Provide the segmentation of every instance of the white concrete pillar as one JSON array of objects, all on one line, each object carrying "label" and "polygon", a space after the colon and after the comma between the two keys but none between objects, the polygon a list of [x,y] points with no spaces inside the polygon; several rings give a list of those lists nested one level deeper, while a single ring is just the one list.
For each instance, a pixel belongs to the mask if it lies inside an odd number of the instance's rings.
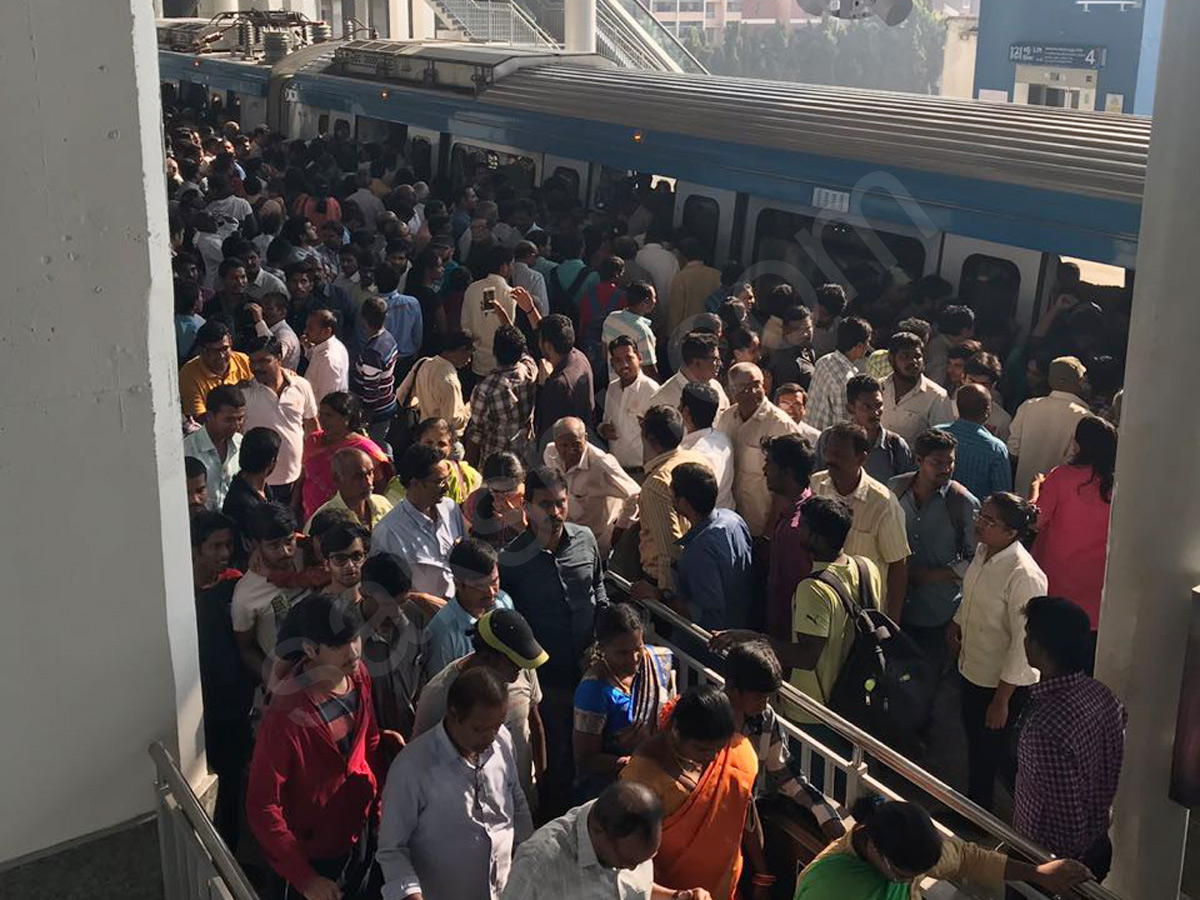
[{"label": "white concrete pillar", "polygon": [[124,821],[153,809],[152,770],[146,746],[162,739],[196,780],[204,763],[195,625],[181,451],[155,25],[152,5],[141,0],[76,3],[10,0],[8,25],[0,31],[0,118],[22,126],[0,134],[6,201],[17,214],[0,217],[0,252],[5,268],[5,299],[0,305],[0,504],[4,511],[0,556],[3,580],[0,627],[0,707],[10,712],[0,750],[0,863]]},{"label": "white concrete pillar", "polygon": [[[436,15],[431,4],[425,0],[386,0],[388,20],[387,25],[387,33],[392,40],[425,40],[434,38],[436,29]],[[380,26],[381,35],[385,29]]]},{"label": "white concrete pillar", "polygon": [[197,9],[199,17],[209,18],[223,12],[237,12],[239,9],[239,0],[199,0]]},{"label": "white concrete pillar", "polygon": [[1108,884],[1122,897],[1164,899],[1177,897],[1189,814],[1168,797],[1179,688],[1191,612],[1191,588],[1200,582],[1200,492],[1195,491],[1200,455],[1200,420],[1190,413],[1195,397],[1195,380],[1187,365],[1173,364],[1194,356],[1196,334],[1200,332],[1200,307],[1189,301],[1195,290],[1195,240],[1200,231],[1200,208],[1190,199],[1200,195],[1200,173],[1193,154],[1200,141],[1200,61],[1193,49],[1200,30],[1200,5],[1192,0],[1170,0],[1163,41],[1140,241],[1105,590],[1100,626],[1097,674],[1125,702],[1129,715],[1125,757],[1114,819],[1115,865]]},{"label": "white concrete pillar", "polygon": [[597,13],[596,0],[564,0],[564,45],[567,52],[584,53],[596,53]]}]

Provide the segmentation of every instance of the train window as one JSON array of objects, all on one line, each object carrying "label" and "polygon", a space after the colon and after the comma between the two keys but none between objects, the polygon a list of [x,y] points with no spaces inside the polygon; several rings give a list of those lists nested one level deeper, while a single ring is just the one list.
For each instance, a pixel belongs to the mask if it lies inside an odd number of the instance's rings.
[{"label": "train window", "polygon": [[[825,254],[834,265],[829,272],[807,252],[801,242],[812,243],[817,225],[815,217],[774,209],[764,209],[757,217],[753,260],[758,263],[774,263],[783,270],[773,273],[793,280],[798,278],[815,285],[831,281],[841,281],[861,290],[880,285],[891,261],[879,259],[858,229],[843,221],[826,221],[819,237]],[[894,257],[897,265],[913,280],[924,275],[926,250],[922,242],[917,238],[872,228],[873,235]]]},{"label": "train window", "polygon": [[561,181],[565,187],[567,193],[571,199],[578,200],[580,193],[580,175],[575,169],[563,166],[557,166],[553,173],[553,177]]},{"label": "train window", "polygon": [[432,180],[432,144],[427,138],[419,137],[413,137],[409,149],[410,163],[416,177],[420,180],[428,182]]},{"label": "train window", "polygon": [[700,195],[691,195],[685,200],[681,221],[683,231],[700,241],[704,254],[704,259],[711,264],[715,258],[720,218],[720,207],[714,199]]},{"label": "train window", "polygon": [[317,130],[319,135],[324,135],[328,133],[329,127],[330,115],[327,113],[323,113],[319,115],[318,122],[318,128]]},{"label": "train window", "polygon": [[359,142],[368,143],[384,143],[390,141],[397,141],[402,143],[406,136],[407,127],[400,123],[396,123],[359,115],[356,119],[356,138]]},{"label": "train window", "polygon": [[1009,321],[1015,318],[1020,294],[1021,277],[1019,268],[1010,260],[979,254],[972,254],[964,261],[960,277],[959,296],[963,303],[975,310],[977,317],[977,331],[982,334],[994,334],[1002,332]]}]

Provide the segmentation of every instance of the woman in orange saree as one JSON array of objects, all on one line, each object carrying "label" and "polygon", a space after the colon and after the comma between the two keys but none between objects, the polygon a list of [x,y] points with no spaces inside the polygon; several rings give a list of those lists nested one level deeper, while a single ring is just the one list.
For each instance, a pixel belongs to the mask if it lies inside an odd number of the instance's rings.
[{"label": "woman in orange saree", "polygon": [[[745,839],[757,839],[757,819],[752,813],[752,791],[758,767],[755,749],[736,729],[727,695],[712,685],[694,688],[681,697],[670,714],[670,728],[655,735],[636,752],[621,773],[620,779],[644,784],[658,795],[665,809],[661,845],[654,860],[655,883],[672,889],[705,888],[715,900],[734,900],[743,865],[742,848]],[[754,874],[755,895],[763,894],[773,880],[765,871]]]}]

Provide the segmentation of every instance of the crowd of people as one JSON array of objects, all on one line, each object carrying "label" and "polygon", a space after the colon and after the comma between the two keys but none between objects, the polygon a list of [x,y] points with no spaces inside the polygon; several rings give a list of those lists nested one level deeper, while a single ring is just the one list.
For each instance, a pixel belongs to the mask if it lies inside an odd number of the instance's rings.
[{"label": "crowd of people", "polygon": [[[1060,891],[1110,866],[1109,814],[1121,767],[1125,711],[1093,671],[1120,410],[1119,334],[1071,265],[1060,265],[1053,304],[1030,335],[953,297],[950,284],[889,269],[803,294],[780,279],[742,282],[738,266],[714,269],[698,236],[670,230],[670,191],[631,176],[604,210],[586,212],[558,176],[534,187],[516,171],[471,159],[458,184],[421,182],[398,146],[354,142],[345,128],[307,142],[168,109],[167,160],[181,407],[209,764],[221,778],[214,820],[229,846],[260,862],[263,895],[324,900],[607,898],[696,900],[775,897],[795,879],[767,866],[758,802],[776,796],[832,843],[796,880],[797,899],[864,900],[911,890],[924,874],[994,884],[1019,879]],[[850,819],[803,773],[770,702],[784,682],[825,704],[857,640],[855,607],[884,611],[936,667],[939,688],[959,692],[972,800],[992,810],[997,783],[1014,791],[1013,825],[1060,858],[1036,867],[940,835],[917,805],[861,802]],[[608,593],[607,572],[623,576],[632,601],[661,601],[709,632],[725,683],[678,692],[671,648],[650,645],[639,607]],[[786,701],[778,710],[833,747],[838,735]]]}]

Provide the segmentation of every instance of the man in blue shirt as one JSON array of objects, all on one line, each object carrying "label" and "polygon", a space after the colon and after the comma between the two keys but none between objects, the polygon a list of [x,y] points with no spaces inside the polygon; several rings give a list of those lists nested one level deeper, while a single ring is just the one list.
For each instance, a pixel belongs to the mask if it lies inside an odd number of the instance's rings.
[{"label": "man in blue shirt", "polygon": [[676,510],[693,525],[680,541],[683,551],[676,565],[676,582],[679,598],[686,606],[687,613],[696,624],[710,631],[745,626],[747,616],[745,605],[753,594],[751,537],[747,524],[737,513],[725,508],[716,508],[717,480],[711,469],[701,463],[683,463],[671,472],[671,483]]},{"label": "man in blue shirt", "polygon": [[489,544],[475,538],[464,538],[455,545],[448,558],[455,584],[455,596],[438,611],[425,630],[425,671],[427,679],[432,678],[451,662],[471,653],[473,648],[471,636],[480,616],[494,608],[513,609],[512,600],[500,587],[497,552]]},{"label": "man in blue shirt", "polygon": [[938,427],[952,435],[957,440],[956,457],[953,479],[961,484],[981,502],[994,492],[1010,492],[1013,487],[1013,473],[1006,445],[987,430],[985,424],[990,416],[992,399],[987,387],[975,384],[965,384],[957,391],[956,400],[959,417],[956,421]]},{"label": "man in blue shirt", "polygon": [[399,292],[400,272],[387,264],[376,267],[374,274],[377,290],[386,303],[385,327],[395,340],[397,347],[396,379],[403,379],[417,357],[421,344],[423,332],[423,317],[419,299]]},{"label": "man in blue shirt", "polygon": [[930,429],[918,435],[914,447],[918,471],[893,477],[887,485],[898,498],[905,516],[908,541],[912,552],[909,562],[909,582],[902,619],[902,627],[925,651],[931,660],[941,663],[946,657],[945,629],[958,609],[962,595],[962,579],[974,555],[975,547],[974,523],[980,507],[979,501],[964,487],[953,480],[957,442],[952,435],[940,429]]}]

